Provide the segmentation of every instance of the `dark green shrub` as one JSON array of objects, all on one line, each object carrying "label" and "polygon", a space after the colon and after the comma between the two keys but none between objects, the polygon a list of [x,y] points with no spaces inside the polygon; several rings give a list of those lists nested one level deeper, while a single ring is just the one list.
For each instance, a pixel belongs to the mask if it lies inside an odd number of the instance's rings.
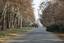
[{"label": "dark green shrub", "polygon": [[64,25],[62,24],[56,25],[58,24],[53,24],[55,25],[48,26],[46,30],[50,32],[64,32]]},{"label": "dark green shrub", "polygon": [[47,31],[52,32],[58,32],[59,30],[59,26],[55,24],[47,27]]}]

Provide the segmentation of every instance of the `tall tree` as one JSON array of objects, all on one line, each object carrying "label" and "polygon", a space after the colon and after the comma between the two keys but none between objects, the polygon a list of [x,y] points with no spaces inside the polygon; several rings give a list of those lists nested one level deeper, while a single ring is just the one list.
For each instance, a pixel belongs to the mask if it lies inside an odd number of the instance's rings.
[{"label": "tall tree", "polygon": [[[48,26],[55,24],[64,24],[64,16],[63,18],[64,14],[64,4],[63,6],[64,2],[63,0],[52,0],[48,2],[48,6],[42,11],[42,18],[43,22],[42,20],[43,25]],[[43,5],[43,4],[42,3],[42,5]]]},{"label": "tall tree", "polygon": [[33,15],[34,17],[32,6],[31,2],[32,4],[32,0],[28,1],[29,0],[0,0],[1,4],[0,2],[0,30],[6,30],[8,28],[18,28],[22,27],[22,23],[24,23],[24,26],[26,23],[30,24],[28,23],[34,22],[34,18]]}]

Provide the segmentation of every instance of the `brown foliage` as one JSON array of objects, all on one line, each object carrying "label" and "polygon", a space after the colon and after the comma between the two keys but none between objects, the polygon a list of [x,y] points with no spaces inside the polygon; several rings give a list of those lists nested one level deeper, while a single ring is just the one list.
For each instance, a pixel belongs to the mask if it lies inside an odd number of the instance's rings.
[{"label": "brown foliage", "polygon": [[23,22],[24,24],[30,22],[28,23],[33,22],[34,22],[33,14],[32,3],[31,5],[32,0],[27,1],[29,0],[0,0],[1,4],[0,2],[0,12],[1,10],[0,15],[0,30],[6,30],[6,28],[20,28],[22,25]]},{"label": "brown foliage", "polygon": [[56,1],[54,0],[50,2],[49,3],[49,4],[45,9],[43,12],[43,16],[42,14],[43,18],[43,25],[48,26],[52,25],[53,24],[64,24],[64,0],[55,0],[57,1],[53,3],[51,2]]}]

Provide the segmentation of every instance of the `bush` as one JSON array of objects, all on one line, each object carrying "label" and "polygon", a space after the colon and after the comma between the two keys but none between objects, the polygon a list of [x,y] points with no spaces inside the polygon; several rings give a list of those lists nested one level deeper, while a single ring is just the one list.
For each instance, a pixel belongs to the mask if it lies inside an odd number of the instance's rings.
[{"label": "bush", "polygon": [[60,24],[59,25],[55,24],[54,25],[48,26],[46,30],[50,32],[64,32],[64,25]]}]

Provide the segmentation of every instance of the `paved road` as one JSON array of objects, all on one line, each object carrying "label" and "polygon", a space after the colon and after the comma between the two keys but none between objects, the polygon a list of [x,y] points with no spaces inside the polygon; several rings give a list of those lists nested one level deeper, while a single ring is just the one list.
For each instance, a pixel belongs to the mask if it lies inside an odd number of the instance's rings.
[{"label": "paved road", "polygon": [[33,30],[32,32],[25,34],[27,35],[22,36],[21,34],[15,38],[11,40],[6,41],[9,43],[64,43],[64,41],[60,39],[59,38],[58,36],[53,33],[52,33],[45,31],[45,28],[43,27],[39,27],[34,29]]}]

